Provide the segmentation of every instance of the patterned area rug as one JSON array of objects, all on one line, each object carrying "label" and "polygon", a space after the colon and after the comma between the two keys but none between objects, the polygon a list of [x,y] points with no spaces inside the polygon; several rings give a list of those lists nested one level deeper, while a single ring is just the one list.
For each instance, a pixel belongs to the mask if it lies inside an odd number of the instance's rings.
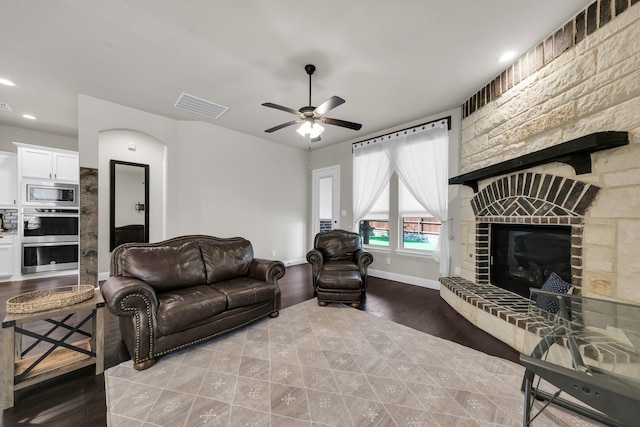
[{"label": "patterned area rug", "polygon": [[[523,398],[520,387],[524,370],[518,365],[412,329],[337,303],[320,308],[314,299],[283,310],[277,319],[266,318],[236,332],[160,359],[153,367],[141,372],[133,370],[131,362],[125,362],[105,372],[109,426],[115,426],[278,426],[406,426],[411,427],[444,426],[522,426]],[[551,406],[534,421],[533,426],[581,426],[598,425]]]}]

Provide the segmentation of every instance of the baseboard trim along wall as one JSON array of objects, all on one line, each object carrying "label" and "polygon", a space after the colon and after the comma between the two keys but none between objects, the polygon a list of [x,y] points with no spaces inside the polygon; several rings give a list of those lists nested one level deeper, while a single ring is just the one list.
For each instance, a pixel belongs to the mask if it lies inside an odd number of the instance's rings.
[{"label": "baseboard trim along wall", "polygon": [[369,269],[368,272],[369,276],[400,282],[423,287],[431,289],[440,290],[440,284],[438,281],[417,277],[396,273],[373,269]]}]

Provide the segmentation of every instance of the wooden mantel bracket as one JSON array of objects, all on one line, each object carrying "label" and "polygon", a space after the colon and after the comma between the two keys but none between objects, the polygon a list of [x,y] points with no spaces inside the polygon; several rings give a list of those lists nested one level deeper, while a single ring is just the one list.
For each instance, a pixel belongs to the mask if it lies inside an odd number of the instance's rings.
[{"label": "wooden mantel bracket", "polygon": [[612,131],[604,131],[591,134],[566,142],[493,165],[471,172],[454,177],[449,179],[449,185],[460,184],[470,186],[476,193],[478,189],[478,182],[485,179],[518,171],[543,164],[554,162],[566,163],[574,168],[576,175],[590,173],[592,170],[591,153],[629,144],[628,132]]}]

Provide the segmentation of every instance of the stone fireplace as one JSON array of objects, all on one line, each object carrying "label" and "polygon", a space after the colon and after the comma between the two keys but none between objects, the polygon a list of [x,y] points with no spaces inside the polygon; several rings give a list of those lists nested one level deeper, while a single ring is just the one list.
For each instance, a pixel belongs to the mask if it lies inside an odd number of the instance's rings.
[{"label": "stone fireplace", "polygon": [[[491,284],[491,242],[497,226],[565,227],[569,229],[571,282],[582,296],[640,304],[640,289],[638,285],[640,242],[640,97],[640,57],[636,50],[619,48],[625,46],[637,47],[640,36],[640,2],[615,2],[596,0],[556,32],[525,54],[471,97],[462,106],[462,131],[457,170],[460,174],[454,193],[459,201],[459,223],[452,226],[460,251],[452,260],[457,277],[441,278],[441,295],[455,309],[477,326],[520,351],[529,300]],[[567,141],[576,141],[575,148],[589,144],[580,138],[609,130],[624,131],[628,136],[628,144],[597,152],[567,153],[540,163],[538,156],[547,150],[556,150]],[[507,169],[491,169],[511,161]],[[527,164],[522,158],[535,160]]]}]

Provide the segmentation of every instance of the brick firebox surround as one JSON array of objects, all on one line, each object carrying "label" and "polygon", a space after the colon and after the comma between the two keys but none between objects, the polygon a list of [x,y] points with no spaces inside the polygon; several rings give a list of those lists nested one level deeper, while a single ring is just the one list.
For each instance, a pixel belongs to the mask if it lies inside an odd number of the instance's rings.
[{"label": "brick firebox surround", "polygon": [[481,284],[489,284],[490,270],[489,260],[490,256],[490,236],[491,224],[564,225],[571,226],[571,259],[572,281],[576,293],[579,294],[582,284],[582,240],[584,215],[599,191],[599,187],[569,178],[537,173],[516,173],[496,180],[476,194],[470,203],[476,217],[476,283]]}]

